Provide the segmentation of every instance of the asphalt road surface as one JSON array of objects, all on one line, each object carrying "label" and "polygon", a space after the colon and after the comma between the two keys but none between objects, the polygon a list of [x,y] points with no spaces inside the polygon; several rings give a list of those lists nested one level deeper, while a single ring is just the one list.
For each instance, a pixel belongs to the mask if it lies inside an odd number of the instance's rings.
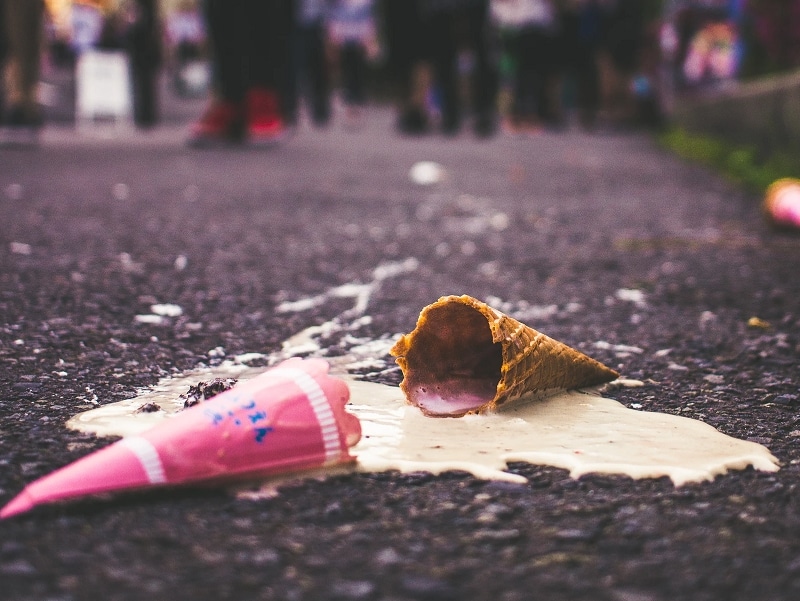
[{"label": "asphalt road surface", "polygon": [[[374,286],[356,335],[373,340],[412,330],[421,307],[448,293],[541,309],[530,325],[647,384],[613,392],[622,404],[699,419],[727,434],[765,444],[781,462],[780,472],[736,471],[707,482],[675,488],[669,480],[592,475],[573,480],[564,469],[512,463],[529,484],[482,481],[462,472],[351,474],[291,485],[272,499],[243,500],[224,489],[172,489],[50,506],[0,522],[0,598],[9,600],[152,599],[485,599],[495,601],[558,599],[602,601],[800,599],[800,375],[800,237],[771,230],[761,217],[758,197],[663,151],[646,134],[567,131],[528,137],[403,138],[393,133],[390,113],[374,109],[360,129],[301,130],[276,148],[191,150],[175,127],[109,139],[51,128],[37,150],[0,150],[0,503],[7,503],[26,484],[110,442],[65,428],[66,419],[87,408],[129,398],[159,378],[240,353],[275,353],[289,336],[342,314],[354,301],[326,293],[345,283],[372,281],[377,266],[414,259],[416,268]],[[154,303],[177,303],[184,313],[159,325],[136,321]],[[408,174],[419,160],[441,165],[441,181],[421,186]],[[276,312],[279,303],[328,294],[307,311]],[[389,370],[376,378],[396,385],[400,373]],[[319,339],[333,350],[339,339]]]}]

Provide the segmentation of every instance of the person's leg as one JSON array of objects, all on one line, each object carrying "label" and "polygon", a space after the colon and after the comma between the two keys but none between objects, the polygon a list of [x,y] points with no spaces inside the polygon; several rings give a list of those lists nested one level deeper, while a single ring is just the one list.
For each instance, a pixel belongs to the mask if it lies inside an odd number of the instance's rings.
[{"label": "person's leg", "polygon": [[246,36],[242,29],[242,25],[248,23],[244,0],[206,0],[206,21],[211,45],[216,86],[219,97],[226,102],[238,103],[243,101],[247,85],[247,66],[245,58],[248,50]]},{"label": "person's leg", "polygon": [[534,64],[534,58],[531,53],[533,46],[531,40],[533,33],[532,28],[523,28],[514,36],[513,47],[516,70],[513,89],[514,93],[512,112],[514,127],[519,128],[524,128],[531,125],[536,107],[536,96],[535,91],[537,74]]},{"label": "person's leg", "polygon": [[365,88],[365,51],[363,45],[355,41],[349,41],[344,43],[341,49],[341,56],[342,82],[345,102],[349,105],[359,105],[364,104],[366,99]]},{"label": "person's leg", "polygon": [[282,91],[288,78],[287,73],[291,70],[292,40],[295,26],[292,0],[245,0],[247,8],[240,26],[239,35],[246,39],[244,54],[246,58],[246,90],[256,87]]},{"label": "person's leg", "polygon": [[190,145],[202,146],[223,141],[237,141],[242,138],[244,131],[244,114],[243,105],[246,85],[244,60],[246,48],[240,26],[243,19],[243,0],[204,0],[206,26],[208,30],[211,52],[211,60],[214,77],[214,98],[204,114],[192,125],[188,141]]},{"label": "person's leg", "polygon": [[128,46],[133,96],[133,105],[134,121],[137,126],[147,128],[155,125],[158,120],[158,106],[157,79],[161,62],[161,43],[159,34],[157,6],[155,0],[137,0],[137,17],[130,27],[128,37]]},{"label": "person's leg", "polygon": [[308,70],[306,66],[307,44],[306,40],[307,32],[307,26],[295,22],[290,42],[289,55],[289,63],[286,73],[286,78],[283,90],[283,100],[284,118],[288,124],[296,124],[298,119],[300,106],[300,99],[306,92],[306,81],[308,77]]},{"label": "person's leg", "polygon": [[557,57],[559,52],[557,35],[553,32],[548,31],[543,34],[541,56],[542,98],[541,104],[542,108],[541,116],[550,127],[558,127],[560,119],[560,102],[558,98],[558,85],[561,70],[560,61]]},{"label": "person's leg", "polygon": [[294,23],[293,4],[291,0],[272,0],[268,3],[261,0],[246,0],[246,12],[239,31],[246,37],[245,65],[246,69],[246,130],[251,141],[264,142],[272,141],[283,133],[284,114],[290,109],[284,102],[291,66],[291,44]]},{"label": "person's leg", "polygon": [[427,85],[428,71],[423,65],[423,60],[428,60],[428,46],[429,32],[420,15],[420,3],[425,0],[385,0],[383,6],[384,10],[385,28],[389,54],[389,66],[397,100],[398,109],[397,130],[407,134],[424,134],[428,129],[428,121],[424,103],[424,94],[420,89]]},{"label": "person's leg", "polygon": [[491,39],[489,33],[489,0],[481,0],[470,5],[466,16],[468,40],[472,43],[472,48],[474,55],[474,71],[472,75],[471,98],[475,117],[474,130],[480,136],[490,136],[494,131],[498,84],[498,77],[492,54]]},{"label": "person's leg", "polygon": [[457,12],[445,11],[440,11],[431,15],[430,19],[431,33],[431,51],[435,82],[440,94],[441,103],[442,129],[445,134],[456,134],[461,125],[461,109],[459,98],[457,48],[456,28],[459,24],[454,21],[460,16]]},{"label": "person's leg", "polygon": [[133,71],[132,82],[133,87],[136,91],[134,95],[134,121],[138,127],[147,128],[154,126],[158,121],[158,112],[157,108],[158,102],[157,89],[157,70],[153,68],[142,68]]},{"label": "person's leg", "polygon": [[541,124],[548,124],[552,119],[552,111],[550,110],[547,84],[548,82],[548,65],[550,58],[547,54],[547,48],[546,41],[547,33],[540,29],[536,29],[531,50],[532,66],[533,72],[535,73],[533,94],[537,118]]},{"label": "person's leg", "polygon": [[5,100],[9,110],[8,126],[38,127],[41,123],[41,116],[38,104],[37,91],[40,67],[44,6],[42,0],[4,0],[2,6],[3,12],[4,31],[3,35],[6,41],[5,82],[6,96]]},{"label": "person's leg", "polygon": [[584,48],[579,59],[576,76],[578,87],[578,99],[579,117],[582,125],[587,128],[593,128],[596,123],[597,112],[599,104],[599,78],[596,51],[592,48]]},{"label": "person's leg", "polygon": [[8,54],[8,43],[6,31],[6,11],[5,4],[6,0],[0,0],[0,126],[2,126],[5,120],[6,104],[5,66]]},{"label": "person's leg", "polygon": [[305,50],[307,52],[305,65],[306,69],[312,116],[315,125],[326,125],[330,118],[330,79],[327,66],[325,46],[325,33],[323,23],[318,23],[308,29]]}]

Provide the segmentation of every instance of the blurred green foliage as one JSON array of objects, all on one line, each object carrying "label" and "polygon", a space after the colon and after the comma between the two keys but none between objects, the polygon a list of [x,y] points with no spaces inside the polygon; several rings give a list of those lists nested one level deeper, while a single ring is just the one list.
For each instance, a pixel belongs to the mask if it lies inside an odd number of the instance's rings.
[{"label": "blurred green foliage", "polygon": [[659,142],[680,157],[712,167],[731,179],[755,191],[762,191],[778,178],[789,177],[800,178],[800,156],[777,153],[764,156],[754,147],[735,146],[724,141],[703,135],[690,133],[680,128],[672,128],[659,135]]}]

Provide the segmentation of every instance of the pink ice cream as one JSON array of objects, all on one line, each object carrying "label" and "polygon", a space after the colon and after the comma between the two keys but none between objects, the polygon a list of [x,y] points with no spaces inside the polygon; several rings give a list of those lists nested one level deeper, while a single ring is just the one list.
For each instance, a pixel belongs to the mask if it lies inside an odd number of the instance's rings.
[{"label": "pink ice cream", "polygon": [[793,186],[780,190],[776,195],[773,205],[773,215],[777,222],[800,227],[800,182]]},{"label": "pink ice cream", "polygon": [[220,394],[208,401],[190,408],[139,435],[125,438],[30,484],[0,512],[0,518],[6,518],[28,510],[37,505],[87,495],[160,485],[208,482],[253,478],[353,461],[348,449],[360,441],[361,431],[359,420],[343,408],[350,397],[346,382],[328,375],[329,364],[324,360],[295,358],[284,362],[256,377]]},{"label": "pink ice cream", "polygon": [[772,183],[766,190],[764,205],[768,216],[777,226],[793,228],[800,228],[800,179],[792,178],[782,178]]}]

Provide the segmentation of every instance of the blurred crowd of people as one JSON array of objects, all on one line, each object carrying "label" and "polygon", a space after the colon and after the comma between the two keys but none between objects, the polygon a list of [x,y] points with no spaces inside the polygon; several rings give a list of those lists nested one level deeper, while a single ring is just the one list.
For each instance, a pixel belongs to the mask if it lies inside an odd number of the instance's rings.
[{"label": "blurred crowd of people", "polygon": [[71,5],[67,37],[58,29],[43,0],[0,0],[0,72],[3,84],[0,88],[0,141],[14,145],[34,142],[44,119],[38,97],[42,63],[46,60],[73,68],[82,55],[91,51],[116,51],[124,53],[130,67],[129,75],[134,117],[137,125],[147,127],[156,124],[158,116],[157,80],[160,72],[162,40],[158,0],[127,0],[120,10],[104,14],[96,4],[76,2]]},{"label": "blurred crowd of people", "polygon": [[[565,106],[574,106],[586,127],[594,125],[604,96],[611,98],[620,91],[611,86],[603,92],[601,72],[606,57],[606,72],[627,80],[639,71],[645,30],[640,0],[208,0],[179,4],[162,23],[158,0],[121,0],[114,11],[102,12],[97,1],[77,0],[71,4],[69,40],[50,30],[50,48],[56,59],[77,61],[87,51],[125,51],[129,60],[134,122],[141,127],[153,126],[159,120],[158,76],[168,68],[180,93],[191,94],[204,89],[204,74],[211,83],[210,105],[191,127],[190,142],[196,144],[236,141],[271,142],[293,127],[305,106],[313,124],[324,127],[333,118],[332,99],[341,99],[347,124],[358,124],[380,78],[380,95],[397,101],[397,130],[412,135],[438,130],[455,135],[467,121],[478,136],[492,135],[501,121],[509,131],[533,131],[542,127],[557,127],[565,122]],[[33,132],[43,123],[36,100],[42,25],[53,28],[40,0],[0,0],[0,58],[6,65],[6,93],[0,99],[0,113],[7,127]],[[624,91],[618,98],[626,103],[630,95]]]},{"label": "blurred crowd of people", "polygon": [[[124,51],[129,62],[134,122],[146,128],[159,122],[158,77],[167,70],[179,95],[209,94],[209,105],[191,126],[188,142],[198,145],[242,141],[271,143],[292,129],[304,112],[315,126],[324,127],[335,117],[355,126],[361,122],[367,101],[392,99],[397,107],[396,130],[414,136],[436,131],[452,136],[468,125],[477,136],[490,136],[496,132],[531,133],[546,128],[560,128],[573,121],[591,129],[600,121],[657,126],[661,118],[658,88],[664,52],[671,42],[660,19],[663,11],[660,0],[189,0],[174,3],[166,16],[158,0],[119,0],[114,11],[102,12],[96,0],[73,0],[68,41],[58,34],[39,0],[0,0],[0,59],[7,83],[0,94],[0,116],[7,128],[33,132],[43,123],[36,99],[43,25],[48,34],[53,60],[76,61],[87,51]],[[706,31],[691,45],[691,20],[684,19],[672,30],[683,82],[731,71],[731,53],[700,52],[721,47],[715,39],[737,33],[731,23]]]},{"label": "blurred crowd of people", "polygon": [[[370,65],[380,58],[397,106],[397,130],[407,134],[423,134],[437,129],[446,134],[456,134],[467,121],[477,136],[492,136],[501,120],[506,130],[530,132],[545,127],[561,127],[567,118],[565,106],[574,106],[584,127],[594,127],[604,96],[624,105],[631,118],[640,116],[630,102],[635,96],[630,84],[635,76],[644,76],[646,39],[645,17],[641,0],[278,0],[268,3],[256,0],[206,0],[205,7],[215,75],[215,95],[207,111],[192,127],[191,142],[198,144],[243,139],[268,142],[280,137],[297,120],[302,98],[315,124],[323,127],[330,120],[333,83],[338,83],[347,123],[357,123],[368,97]],[[601,90],[601,81],[611,82],[607,90]],[[647,118],[653,121],[657,114],[652,108]],[[608,77],[600,78],[604,63]],[[639,95],[650,95],[651,88]]]}]

